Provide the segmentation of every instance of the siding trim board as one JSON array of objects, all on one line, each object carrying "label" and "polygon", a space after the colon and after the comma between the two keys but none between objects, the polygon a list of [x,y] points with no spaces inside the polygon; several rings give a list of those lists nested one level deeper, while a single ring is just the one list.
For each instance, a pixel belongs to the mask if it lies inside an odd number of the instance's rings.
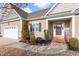
[{"label": "siding trim board", "polygon": [[79,7],[79,6],[77,7],[73,10],[71,11],[74,12],[79,8]]}]

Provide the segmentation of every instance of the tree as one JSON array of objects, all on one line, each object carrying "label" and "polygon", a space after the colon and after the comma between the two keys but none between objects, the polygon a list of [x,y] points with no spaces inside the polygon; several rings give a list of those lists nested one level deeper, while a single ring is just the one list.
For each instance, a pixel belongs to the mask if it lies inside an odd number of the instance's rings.
[{"label": "tree", "polygon": [[14,5],[16,5],[18,7],[23,8],[27,7],[28,4],[26,3],[14,3]]}]

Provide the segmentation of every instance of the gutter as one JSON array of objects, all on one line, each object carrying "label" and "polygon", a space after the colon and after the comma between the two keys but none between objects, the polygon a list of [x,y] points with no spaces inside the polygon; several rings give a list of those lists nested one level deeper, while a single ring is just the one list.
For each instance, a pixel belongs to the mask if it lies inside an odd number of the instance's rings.
[{"label": "gutter", "polygon": [[33,18],[27,19],[25,20],[29,21],[40,20],[42,20],[46,18],[47,17],[42,16],[40,17]]}]

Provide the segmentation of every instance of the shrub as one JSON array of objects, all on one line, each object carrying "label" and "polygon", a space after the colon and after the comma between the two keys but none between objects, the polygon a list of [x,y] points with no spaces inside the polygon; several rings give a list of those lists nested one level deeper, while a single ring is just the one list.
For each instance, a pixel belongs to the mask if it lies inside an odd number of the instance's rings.
[{"label": "shrub", "polygon": [[38,37],[36,39],[36,44],[40,44],[43,39],[44,38]]},{"label": "shrub", "polygon": [[36,44],[45,45],[49,44],[51,41],[52,40],[44,40],[43,38],[39,37],[37,37],[36,40]]},{"label": "shrub", "polygon": [[28,21],[23,20],[22,23],[22,30],[21,35],[22,33],[21,40],[20,42],[27,42],[29,38],[29,34],[28,25]]},{"label": "shrub", "polygon": [[79,47],[78,43],[78,39],[76,38],[70,38],[69,40],[69,44],[71,49],[78,49]]},{"label": "shrub", "polygon": [[45,40],[48,40],[48,30],[44,30],[44,34]]},{"label": "shrub", "polygon": [[30,38],[29,43],[33,45],[36,44],[36,40],[35,36],[33,32],[30,33]]}]

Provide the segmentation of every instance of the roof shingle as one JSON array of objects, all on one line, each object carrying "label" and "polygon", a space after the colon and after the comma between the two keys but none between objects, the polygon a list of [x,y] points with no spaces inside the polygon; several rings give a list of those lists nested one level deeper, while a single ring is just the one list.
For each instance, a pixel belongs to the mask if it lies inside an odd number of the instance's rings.
[{"label": "roof shingle", "polygon": [[43,16],[47,13],[50,8],[46,8],[48,9],[45,9],[38,11],[31,13],[28,14],[27,19],[37,18]]}]

